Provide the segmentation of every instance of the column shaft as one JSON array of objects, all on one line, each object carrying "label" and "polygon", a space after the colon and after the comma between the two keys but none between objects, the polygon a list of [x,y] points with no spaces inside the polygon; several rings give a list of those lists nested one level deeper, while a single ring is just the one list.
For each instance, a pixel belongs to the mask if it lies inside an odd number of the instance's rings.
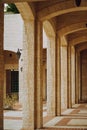
[{"label": "column shaft", "polygon": [[23,52],[23,85],[24,85],[23,90],[23,95],[22,99],[23,103],[23,130],[33,130],[37,128],[41,128],[43,124],[43,111],[42,106],[43,108],[42,95],[42,83],[43,85],[42,78],[42,23],[41,23],[37,21],[31,20],[29,21],[25,21],[24,37]]},{"label": "column shaft", "polygon": [[35,26],[35,39],[36,37],[35,42],[35,94],[34,92],[35,96],[35,101],[34,106],[35,104],[34,108],[35,106],[34,110],[35,108],[35,116],[34,114],[35,120],[34,119],[35,123],[35,128],[41,128],[43,125],[43,90],[42,92],[43,88],[42,90],[43,86],[43,78],[42,80],[43,75],[43,71],[41,70],[43,70],[42,66],[43,68],[43,64],[42,60],[43,62],[42,55],[42,48],[43,46],[42,41],[43,37],[42,39],[43,34],[42,23],[40,21],[36,21]]},{"label": "column shaft", "polygon": [[4,68],[4,99],[6,99],[6,70]]},{"label": "column shaft", "polygon": [[[23,100],[22,102],[23,92],[24,87],[23,82],[23,57],[21,52],[21,56],[19,60],[19,67],[18,65],[19,71],[19,102],[22,106]],[[22,51],[23,53],[23,50]]]},{"label": "column shaft", "polygon": [[43,66],[43,100],[46,101],[46,95],[47,97],[46,89],[47,85],[46,87],[46,63],[44,63]]},{"label": "column shaft", "polygon": [[76,53],[76,91],[75,96],[76,96],[75,100],[76,98],[75,103],[77,103],[78,105],[79,99],[79,95],[80,83],[79,79],[80,77],[79,73],[80,69],[79,71],[80,67],[80,63],[79,59],[80,61],[79,57],[80,59],[79,53]]},{"label": "column shaft", "polygon": [[72,74],[71,79],[72,93],[72,105],[76,104],[75,103],[75,47],[73,45],[71,48],[71,76]]},{"label": "column shaft", "polygon": [[55,37],[51,37],[53,36],[49,37],[49,40],[47,46],[47,114],[50,116],[55,116],[56,114],[56,44]]},{"label": "column shaft", "polygon": [[78,79],[79,77],[78,82],[79,82],[78,85],[79,85],[78,88],[78,104],[80,100],[81,88],[81,63],[80,58],[80,54],[79,52],[78,61]]},{"label": "column shaft", "polygon": [[0,4],[0,130],[3,130],[3,100],[4,86],[4,60],[3,47],[3,40],[4,42],[3,36],[4,30],[3,32],[4,26],[4,5],[2,4]]},{"label": "column shaft", "polygon": [[35,60],[35,49],[34,34],[34,21],[32,20],[30,21],[25,21],[24,26],[24,34],[23,49],[23,53],[22,51],[23,55],[22,54],[23,58],[23,69],[21,73],[23,73],[23,93],[22,98],[21,100],[23,104],[22,103],[23,107],[23,130],[34,130],[34,96],[35,80],[35,66],[34,68]]},{"label": "column shaft", "polygon": [[67,109],[67,45],[62,45],[61,48],[61,109],[64,110],[62,109]]},{"label": "column shaft", "polygon": [[57,103],[56,106],[57,104],[57,112],[56,110],[57,116],[60,116],[61,114],[61,45],[59,37],[57,40],[56,49],[56,54],[57,58],[56,56],[56,61],[57,75],[57,80],[56,84],[57,82],[56,86],[57,86],[56,90],[57,94],[56,92]]},{"label": "column shaft", "polygon": [[71,90],[72,92],[71,83],[71,46],[68,46],[68,58],[67,56],[68,60],[68,62],[67,66],[68,64],[67,68],[68,72],[67,75],[68,73],[67,78],[67,96],[68,100],[67,98],[68,104],[67,102],[67,107],[70,108],[72,107],[72,94]]}]

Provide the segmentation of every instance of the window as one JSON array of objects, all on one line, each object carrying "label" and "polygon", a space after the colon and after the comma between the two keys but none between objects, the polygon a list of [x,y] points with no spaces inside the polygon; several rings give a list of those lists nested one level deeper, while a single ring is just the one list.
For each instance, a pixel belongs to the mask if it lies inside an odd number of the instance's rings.
[{"label": "window", "polygon": [[18,71],[11,71],[11,92],[18,92],[19,90],[19,76]]}]

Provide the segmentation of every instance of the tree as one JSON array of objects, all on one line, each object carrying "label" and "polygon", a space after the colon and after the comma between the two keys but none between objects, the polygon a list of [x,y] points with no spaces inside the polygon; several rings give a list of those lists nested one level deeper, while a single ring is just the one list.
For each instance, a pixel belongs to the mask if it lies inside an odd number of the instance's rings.
[{"label": "tree", "polygon": [[16,6],[14,5],[16,4],[10,3],[12,4],[7,4],[6,9],[5,13],[6,12],[10,12],[15,13],[19,13],[19,12]]}]

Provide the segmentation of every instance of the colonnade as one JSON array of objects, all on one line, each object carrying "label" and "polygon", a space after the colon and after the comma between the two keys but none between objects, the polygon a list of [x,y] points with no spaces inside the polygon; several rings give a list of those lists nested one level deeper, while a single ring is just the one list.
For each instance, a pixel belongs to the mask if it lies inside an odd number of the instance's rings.
[{"label": "colonnade", "polygon": [[[24,30],[25,36],[24,34],[23,51],[23,101],[23,130],[33,130],[38,128],[38,129],[43,127],[43,67],[42,57],[43,41],[43,22],[37,19],[25,19],[24,24]],[[76,86],[76,93],[74,96],[75,86],[75,52],[74,47],[68,44],[66,45],[62,45],[62,41],[60,36],[58,36],[58,34],[54,32],[54,35],[50,36],[51,35],[48,36],[47,57],[47,112],[49,116],[60,116],[61,114],[61,109],[71,108],[75,101],[75,99],[77,104],[78,102],[79,97],[78,90],[78,81],[76,81],[77,85]],[[3,99],[4,73],[4,68],[3,47],[3,36],[4,30],[3,32],[4,24],[3,26],[4,20],[4,12],[3,5],[0,5],[0,19],[1,17],[0,24],[0,63],[1,61],[0,68],[0,129],[3,129]],[[78,77],[78,71],[77,73],[76,77]]]}]

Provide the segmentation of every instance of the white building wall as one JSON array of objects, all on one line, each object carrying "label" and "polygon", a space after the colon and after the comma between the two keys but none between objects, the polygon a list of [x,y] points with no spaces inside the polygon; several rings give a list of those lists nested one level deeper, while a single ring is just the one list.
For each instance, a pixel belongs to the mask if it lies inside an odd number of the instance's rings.
[{"label": "white building wall", "polygon": [[22,49],[20,48],[22,48],[23,40],[23,21],[20,14],[5,14],[4,17],[4,50],[8,50],[12,51],[17,52],[18,48]]},{"label": "white building wall", "polygon": [[[22,18],[20,14],[5,14],[4,17],[4,50],[8,50],[12,51],[17,52],[18,48],[22,49],[20,48],[22,48],[23,40],[23,22]],[[47,48],[47,37],[45,32],[44,31],[43,29],[43,48]]]}]

